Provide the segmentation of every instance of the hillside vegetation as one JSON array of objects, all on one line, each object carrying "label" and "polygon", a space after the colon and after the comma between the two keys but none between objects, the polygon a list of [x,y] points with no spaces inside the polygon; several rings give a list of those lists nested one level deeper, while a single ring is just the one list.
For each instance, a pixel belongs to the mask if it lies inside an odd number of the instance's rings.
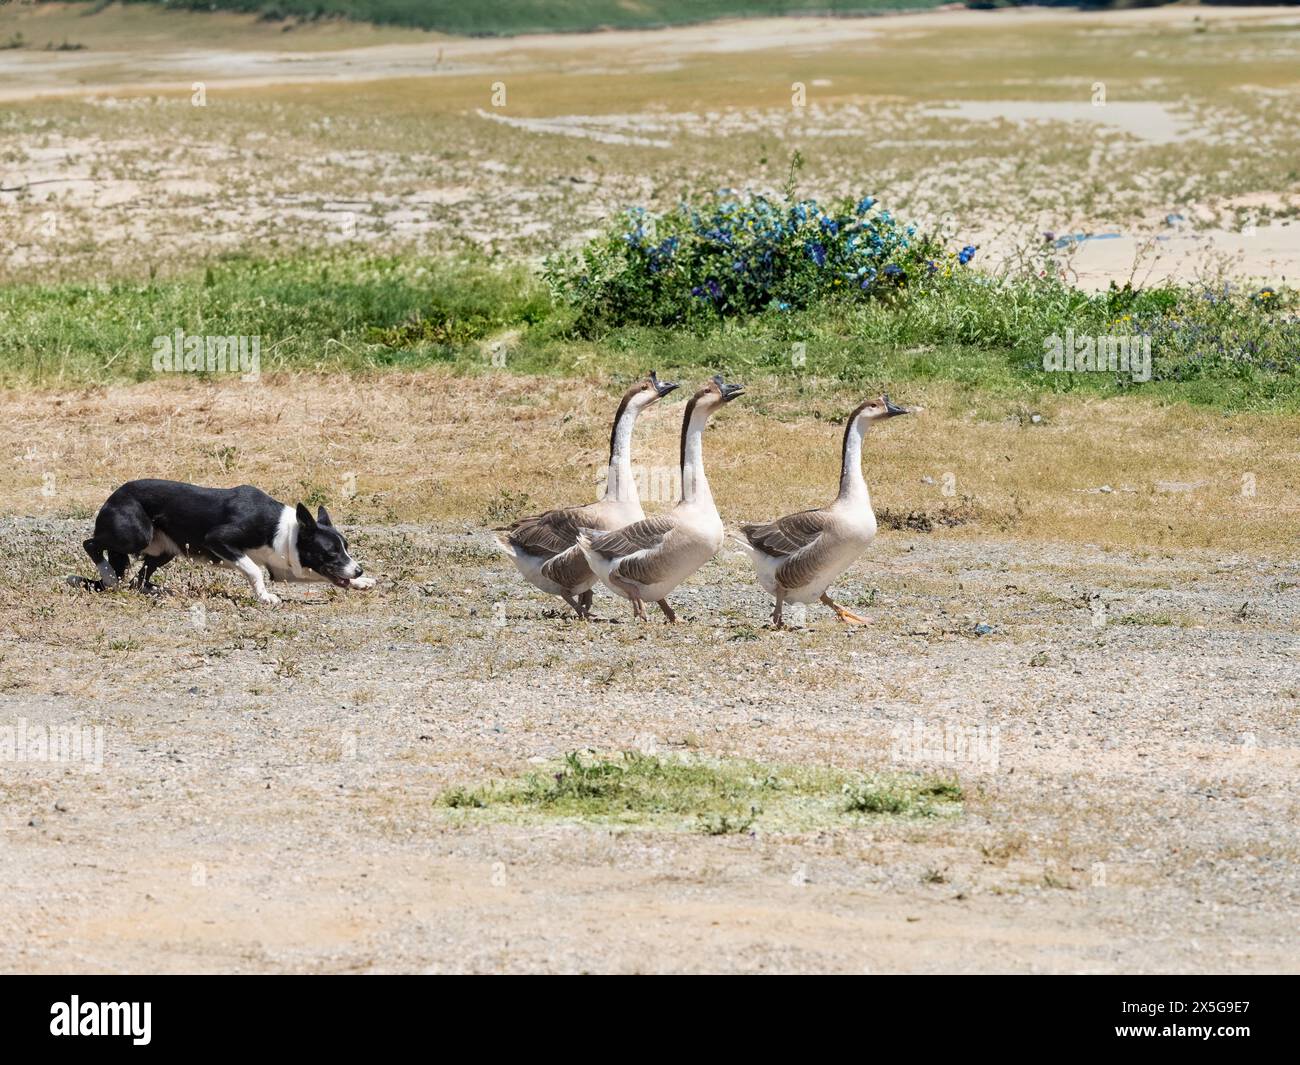
[{"label": "hillside vegetation", "polygon": [[164,0],[161,6],[178,9],[221,10],[261,14],[268,18],[343,17],[359,21],[413,27],[465,35],[482,35],[580,31],[607,28],[638,28],[700,22],[721,18],[829,14],[844,15],[938,7],[949,0],[634,0],[488,0],[472,4],[422,0]]},{"label": "hillside vegetation", "polygon": [[[484,35],[668,26],[726,18],[814,15],[844,16],[939,7],[953,0],[488,0],[473,4],[431,0],[127,0],[131,2],[149,2],[176,9],[230,11],[261,14],[268,19],[342,17],[357,21],[421,28],[457,34]],[[1032,5],[1013,0],[967,0],[970,7],[1052,6],[1093,8],[1161,6],[1166,0],[1094,0],[1078,3],[1062,3],[1057,0],[1035,0]]]}]

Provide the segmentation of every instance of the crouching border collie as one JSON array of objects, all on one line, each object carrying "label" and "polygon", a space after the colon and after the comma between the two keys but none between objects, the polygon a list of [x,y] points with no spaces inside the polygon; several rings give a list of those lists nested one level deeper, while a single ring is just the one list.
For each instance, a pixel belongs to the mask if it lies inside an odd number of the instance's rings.
[{"label": "crouching border collie", "polygon": [[281,600],[267,589],[261,567],[265,565],[273,581],[328,582],[342,588],[367,589],[376,583],[347,552],[347,541],[334,527],[324,507],[320,507],[315,519],[303,504],[287,507],[253,486],[243,485],[229,489],[209,488],[168,480],[145,479],[128,482],[113,492],[97,514],[93,536],[82,544],[99,571],[99,580],[69,577],[71,585],[97,591],[115,587],[123,580],[132,555],[142,557],[142,564],[130,585],[145,593],[161,590],[149,580],[154,572],[178,555],[199,558],[242,571],[260,604],[273,605]]}]

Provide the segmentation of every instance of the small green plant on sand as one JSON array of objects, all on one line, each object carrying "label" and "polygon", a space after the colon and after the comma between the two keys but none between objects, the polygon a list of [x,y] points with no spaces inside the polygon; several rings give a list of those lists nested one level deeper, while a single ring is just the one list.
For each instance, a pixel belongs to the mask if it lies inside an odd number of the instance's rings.
[{"label": "small green plant on sand", "polygon": [[610,756],[575,751],[545,770],[534,771],[521,778],[492,782],[476,788],[457,787],[441,795],[438,804],[462,812],[485,812],[499,816],[548,817],[693,830],[709,835],[741,834],[754,829],[801,830],[849,822],[852,816],[930,817],[960,812],[961,790],[955,781],[923,774],[893,773],[868,776],[828,767],[773,766],[744,760],[716,760],[693,756],[663,757],[632,751]]}]

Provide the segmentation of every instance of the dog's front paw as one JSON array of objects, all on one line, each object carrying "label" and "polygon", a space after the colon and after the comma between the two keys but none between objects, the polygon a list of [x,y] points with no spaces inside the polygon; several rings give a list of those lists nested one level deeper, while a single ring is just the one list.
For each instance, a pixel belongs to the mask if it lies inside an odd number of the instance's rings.
[{"label": "dog's front paw", "polygon": [[258,597],[259,604],[270,606],[279,604],[281,601],[280,597],[268,591],[261,593]]},{"label": "dog's front paw", "polygon": [[378,581],[373,577],[362,576],[362,577],[353,578],[349,580],[349,587],[353,589],[366,590],[374,587]]}]

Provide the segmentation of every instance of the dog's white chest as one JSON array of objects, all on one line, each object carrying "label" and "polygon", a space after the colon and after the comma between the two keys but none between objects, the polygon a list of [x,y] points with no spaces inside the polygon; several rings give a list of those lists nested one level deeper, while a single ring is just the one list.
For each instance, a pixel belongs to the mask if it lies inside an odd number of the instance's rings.
[{"label": "dog's white chest", "polygon": [[247,551],[245,556],[255,563],[267,569],[273,579],[278,580],[283,580],[292,575],[289,562],[284,555],[272,547],[259,547]]}]

